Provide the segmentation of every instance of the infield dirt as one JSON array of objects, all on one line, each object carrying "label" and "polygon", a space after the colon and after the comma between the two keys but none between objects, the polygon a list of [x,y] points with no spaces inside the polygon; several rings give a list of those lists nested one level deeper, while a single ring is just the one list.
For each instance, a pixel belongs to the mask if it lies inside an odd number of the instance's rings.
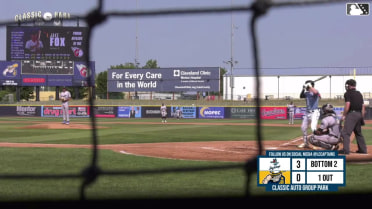
[{"label": "infield dirt", "polygon": [[[219,141],[197,142],[180,142],[158,143],[119,144],[102,145],[98,145],[98,149],[108,149],[122,154],[152,157],[172,159],[191,160],[242,162],[253,158],[258,155],[264,155],[266,150],[305,150],[296,147],[303,141],[301,137],[285,141],[267,140],[263,141],[263,152],[259,154],[258,146],[256,141]],[[89,123],[73,123],[66,125],[59,123],[45,123],[35,122],[35,124],[26,126],[21,128],[44,129],[92,129]],[[66,148],[92,148],[92,145],[60,144],[19,143],[14,143],[2,142],[0,147],[43,147]],[[345,157],[347,162],[372,162],[372,145],[368,146],[368,154],[360,154],[356,153],[357,145],[352,143],[351,146],[351,153]],[[240,123],[236,124],[226,123],[217,123],[214,125],[256,125],[253,123]],[[153,124],[149,122],[117,122],[115,123],[147,124]],[[266,126],[290,126],[283,124],[263,124]],[[110,128],[103,126],[97,126],[98,129],[103,128]],[[181,123],[167,123],[170,125],[176,125]],[[186,123],[191,124],[199,125],[202,123]],[[306,150],[314,150],[312,147]]]}]

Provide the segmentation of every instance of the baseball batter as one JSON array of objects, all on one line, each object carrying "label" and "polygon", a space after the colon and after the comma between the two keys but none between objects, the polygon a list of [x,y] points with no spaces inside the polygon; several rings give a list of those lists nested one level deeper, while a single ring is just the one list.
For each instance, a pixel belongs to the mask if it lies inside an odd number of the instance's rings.
[{"label": "baseball batter", "polygon": [[318,90],[314,88],[314,81],[310,80],[307,80],[303,86],[303,88],[300,94],[300,98],[302,98],[306,99],[306,112],[303,119],[302,123],[301,128],[303,135],[303,143],[297,146],[300,148],[309,148],[309,144],[308,139],[307,140],[309,122],[311,122],[311,132],[313,133],[317,128],[318,121],[320,116],[318,105],[320,99],[320,95]]},{"label": "baseball batter", "polygon": [[71,96],[70,92],[66,90],[65,86],[62,90],[62,92],[60,94],[60,99],[62,102],[62,106],[61,104],[63,116],[63,122],[61,123],[68,125],[70,120],[69,119],[69,105],[68,101],[70,100]]}]

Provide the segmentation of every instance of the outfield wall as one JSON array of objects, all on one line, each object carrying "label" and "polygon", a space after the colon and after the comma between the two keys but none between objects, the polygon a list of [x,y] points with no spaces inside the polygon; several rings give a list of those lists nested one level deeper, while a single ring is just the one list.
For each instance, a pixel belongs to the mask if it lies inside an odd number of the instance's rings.
[{"label": "outfield wall", "polygon": [[[160,118],[160,106],[96,106],[92,109],[86,105],[72,105],[69,107],[70,117],[90,117],[92,113],[98,118]],[[226,107],[204,106],[167,106],[168,118],[175,117],[175,112],[179,107],[183,113],[183,118],[188,119],[256,119],[256,108],[251,106],[243,107]],[[62,117],[62,111],[61,106],[52,105],[38,106],[8,106],[4,105],[0,107],[0,117],[10,117],[14,116],[33,117]],[[260,113],[261,119],[283,120],[288,119],[287,114],[287,107],[279,106],[268,106],[266,107],[260,107]],[[294,118],[298,120],[301,120],[305,112],[305,107],[296,107]],[[372,119],[372,108],[366,107],[366,120]],[[341,116],[344,108],[342,107],[335,107],[334,109],[338,116]]]}]

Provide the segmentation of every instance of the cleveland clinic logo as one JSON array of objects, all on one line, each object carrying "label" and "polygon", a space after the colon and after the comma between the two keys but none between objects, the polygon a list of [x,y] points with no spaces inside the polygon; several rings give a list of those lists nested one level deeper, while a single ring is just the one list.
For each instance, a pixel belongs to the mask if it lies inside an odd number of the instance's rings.
[{"label": "cleveland clinic logo", "polygon": [[179,77],[180,75],[180,70],[176,69],[178,70],[174,70],[173,73],[174,78],[175,77]]},{"label": "cleveland clinic logo", "polygon": [[369,3],[347,3],[346,6],[346,14],[349,16],[368,16],[369,14]]}]

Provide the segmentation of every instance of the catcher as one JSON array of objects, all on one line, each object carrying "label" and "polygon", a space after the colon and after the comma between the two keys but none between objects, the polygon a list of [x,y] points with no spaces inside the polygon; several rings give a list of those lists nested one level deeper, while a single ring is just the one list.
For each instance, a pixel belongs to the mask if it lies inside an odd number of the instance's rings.
[{"label": "catcher", "polygon": [[321,123],[319,128],[314,131],[312,136],[310,137],[309,141],[312,145],[323,148],[327,150],[338,150],[339,146],[338,144],[342,141],[340,140],[341,132],[341,123],[333,109],[333,106],[330,104],[326,104],[322,106],[321,112],[322,112],[321,118]]}]

